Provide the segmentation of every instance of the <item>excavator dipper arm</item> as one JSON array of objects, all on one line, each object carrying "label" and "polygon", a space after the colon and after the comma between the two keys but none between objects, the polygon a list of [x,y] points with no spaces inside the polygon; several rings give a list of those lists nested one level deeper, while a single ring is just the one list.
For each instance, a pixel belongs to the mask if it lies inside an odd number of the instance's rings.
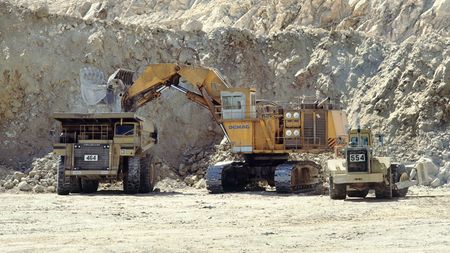
[{"label": "excavator dipper arm", "polygon": [[[172,88],[185,94],[188,99],[201,105],[209,109],[212,114],[214,119],[218,122],[219,120],[215,112],[215,106],[220,105],[220,92],[230,86],[220,76],[216,70],[207,67],[171,64],[151,64],[145,69],[143,73],[127,90],[122,98],[122,108],[126,111],[134,111],[145,104],[159,97],[164,90],[168,88]],[[194,91],[189,90],[184,87],[179,85],[180,77],[197,89]]]}]

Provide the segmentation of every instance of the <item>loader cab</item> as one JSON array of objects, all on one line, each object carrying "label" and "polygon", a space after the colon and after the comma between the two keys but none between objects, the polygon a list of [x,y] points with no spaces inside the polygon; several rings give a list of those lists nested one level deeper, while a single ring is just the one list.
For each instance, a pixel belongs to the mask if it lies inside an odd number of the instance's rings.
[{"label": "loader cab", "polygon": [[372,135],[370,130],[368,129],[351,129],[349,133],[349,141],[350,141],[349,145],[353,147],[359,146],[368,147],[372,147],[373,141]]},{"label": "loader cab", "polygon": [[370,160],[372,153],[371,149],[373,140],[370,129],[358,129],[360,128],[350,130],[349,135],[349,145],[346,149],[345,154],[347,162],[347,172],[361,172],[365,173],[369,172],[370,164]]},{"label": "loader cab", "polygon": [[222,118],[225,120],[243,119],[252,118],[256,118],[256,103],[255,94],[256,90],[247,88],[231,88],[225,91],[221,91],[222,113]]}]

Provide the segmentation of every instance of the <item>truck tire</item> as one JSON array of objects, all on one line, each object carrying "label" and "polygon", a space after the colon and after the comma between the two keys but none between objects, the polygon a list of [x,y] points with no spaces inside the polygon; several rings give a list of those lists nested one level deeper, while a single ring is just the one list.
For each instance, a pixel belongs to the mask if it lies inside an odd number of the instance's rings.
[{"label": "truck tire", "polygon": [[97,180],[93,180],[81,179],[81,192],[84,193],[93,193],[97,192],[98,187],[99,183],[99,181]]},{"label": "truck tire", "polygon": [[57,169],[57,194],[60,195],[68,195],[70,192],[70,181],[65,182],[65,156],[60,156],[60,157]]},{"label": "truck tire", "polygon": [[124,192],[127,194],[135,194],[139,192],[140,182],[140,158],[138,157],[129,157],[128,160],[127,172],[125,174],[123,180],[123,184]]},{"label": "truck tire", "polygon": [[330,188],[329,190],[330,198],[336,200],[341,199],[345,199],[346,197],[346,185],[344,184],[335,184],[333,183],[333,179],[334,178],[330,177]]},{"label": "truck tire", "polygon": [[142,161],[141,159],[140,178],[139,193],[147,193],[152,192],[155,184],[156,174],[155,176],[155,171],[154,167],[149,164],[148,160],[144,159]]},{"label": "truck tire", "polygon": [[[406,181],[410,180],[409,179],[409,175],[404,165],[402,164],[392,164],[391,166],[391,170],[393,175],[394,183]],[[409,188],[397,189],[394,186],[392,193],[393,197],[405,197],[407,193]]]},{"label": "truck tire", "polygon": [[70,192],[73,193],[80,193],[81,191],[81,179],[76,177],[71,177],[70,180]]},{"label": "truck tire", "polygon": [[356,197],[365,198],[368,194],[369,190],[364,190],[360,191],[355,190],[351,191],[348,191],[347,194],[349,197]]}]

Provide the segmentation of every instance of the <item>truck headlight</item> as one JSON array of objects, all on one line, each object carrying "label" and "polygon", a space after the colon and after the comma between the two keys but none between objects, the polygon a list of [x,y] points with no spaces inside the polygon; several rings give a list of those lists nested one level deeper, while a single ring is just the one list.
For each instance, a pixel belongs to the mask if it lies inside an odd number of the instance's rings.
[{"label": "truck headlight", "polygon": [[290,130],[286,130],[286,134],[285,132],[286,136],[292,136],[292,131]]},{"label": "truck headlight", "polygon": [[296,128],[293,132],[294,136],[299,136],[300,135],[300,131],[297,129]]},{"label": "truck headlight", "polygon": [[300,116],[301,115],[297,112],[296,111],[293,115],[294,118],[298,119]]},{"label": "truck headlight", "polygon": [[288,119],[292,118],[292,113],[291,112],[287,112],[285,115],[286,118]]}]

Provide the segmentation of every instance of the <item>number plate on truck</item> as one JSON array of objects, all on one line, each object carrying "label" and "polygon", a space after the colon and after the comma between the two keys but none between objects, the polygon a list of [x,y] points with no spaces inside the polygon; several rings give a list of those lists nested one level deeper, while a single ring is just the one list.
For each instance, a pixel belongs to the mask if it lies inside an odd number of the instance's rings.
[{"label": "number plate on truck", "polygon": [[365,159],[365,154],[350,154],[350,162],[363,162],[367,159]]},{"label": "number plate on truck", "polygon": [[84,161],[98,161],[98,155],[84,155]]}]

